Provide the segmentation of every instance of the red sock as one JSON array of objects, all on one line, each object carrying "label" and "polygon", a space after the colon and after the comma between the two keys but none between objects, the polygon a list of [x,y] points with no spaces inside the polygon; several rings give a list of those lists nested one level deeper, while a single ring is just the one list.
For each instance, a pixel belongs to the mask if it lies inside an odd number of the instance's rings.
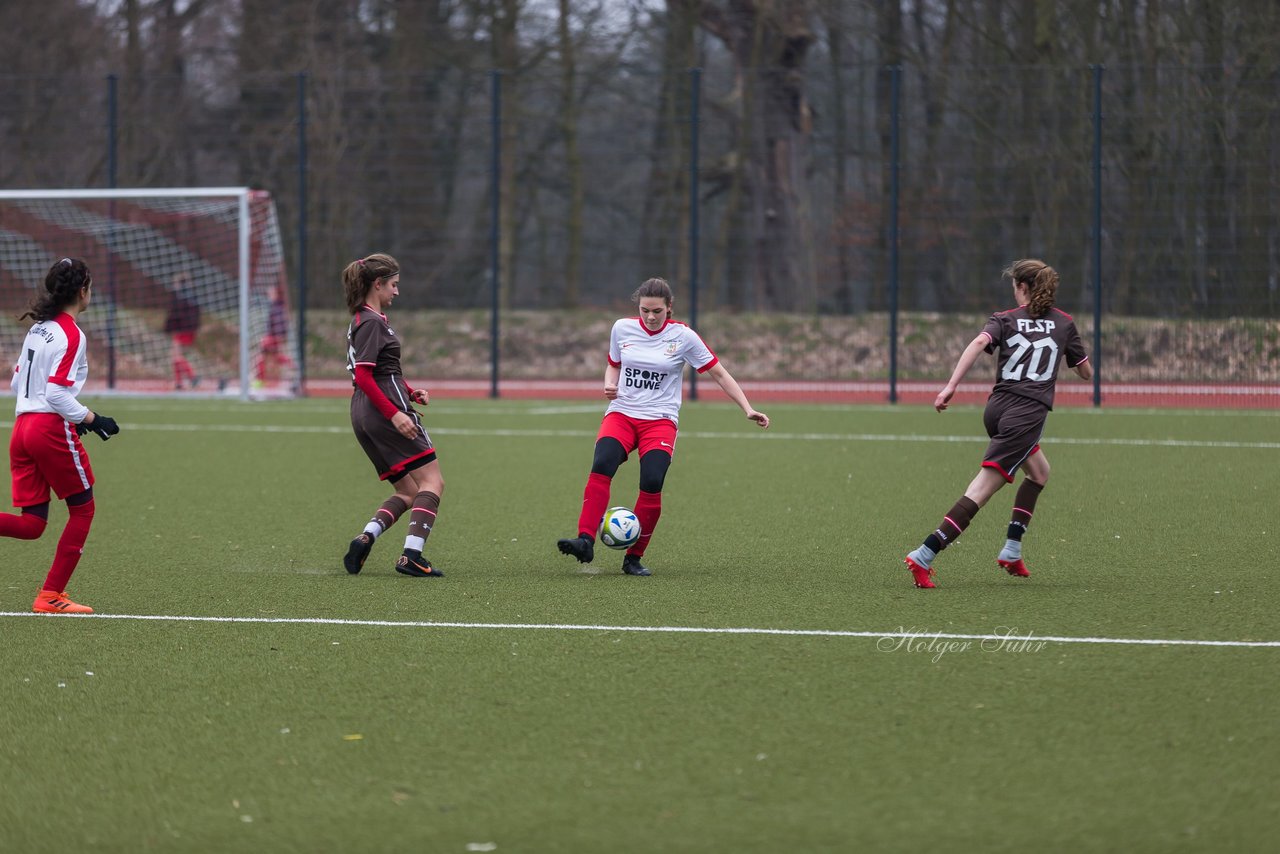
[{"label": "red sock", "polygon": [[194,378],[195,374],[190,362],[184,357],[180,357],[174,360],[173,364],[175,380],[175,384],[180,385],[185,377]]},{"label": "red sock", "polygon": [[84,504],[78,505],[68,505],[69,517],[58,543],[52,565],[42,589],[63,592],[80,559],[92,522],[95,506],[92,499]]},{"label": "red sock", "polygon": [[635,512],[639,521],[642,533],[637,543],[628,550],[628,554],[632,554],[638,557],[643,555],[661,515],[661,493],[651,493],[643,491],[639,491],[635,507]]},{"label": "red sock", "polygon": [[578,523],[579,534],[595,538],[609,501],[611,482],[611,478],[601,474],[593,472],[589,476],[584,492],[582,511]]},{"label": "red sock", "polygon": [[47,524],[46,519],[32,513],[12,514],[5,513],[0,515],[0,536],[26,540],[38,539],[44,531]]}]

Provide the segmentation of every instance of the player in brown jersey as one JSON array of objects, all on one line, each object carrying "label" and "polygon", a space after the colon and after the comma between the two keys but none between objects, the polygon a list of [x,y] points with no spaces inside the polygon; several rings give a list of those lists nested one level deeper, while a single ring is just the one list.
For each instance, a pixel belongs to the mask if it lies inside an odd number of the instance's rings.
[{"label": "player in brown jersey", "polygon": [[435,450],[412,403],[429,404],[427,391],[411,388],[403,378],[400,362],[401,345],[385,314],[397,295],[401,269],[393,257],[378,252],[348,264],[342,275],[347,305],[353,317],[348,330],[348,367],[353,379],[351,418],[354,434],[382,480],[391,482],[395,494],[380,506],[361,534],[351,541],[343,563],[349,574],[359,573],[377,537],[409,510],[410,521],[403,552],[395,564],[396,572],[415,577],[439,577],[443,575],[421,553],[435,522],[444,485]]},{"label": "player in brown jersey", "polygon": [[982,506],[1023,467],[1026,473],[1016,494],[1007,539],[996,562],[1011,575],[1027,578],[1030,574],[1022,559],[1021,542],[1051,468],[1038,443],[1053,402],[1059,364],[1064,360],[1083,379],[1092,378],[1093,370],[1071,316],[1053,307],[1059,278],[1056,270],[1033,258],[1016,262],[1003,272],[1011,281],[1018,308],[995,313],[963,352],[950,378],[935,400],[935,410],[945,411],[958,386],[982,352],[997,354],[996,381],[984,412],[984,421],[990,440],[979,471],[957,503],[947,512],[938,528],[904,559],[917,588],[934,588],[932,562],[938,553],[959,537]]}]

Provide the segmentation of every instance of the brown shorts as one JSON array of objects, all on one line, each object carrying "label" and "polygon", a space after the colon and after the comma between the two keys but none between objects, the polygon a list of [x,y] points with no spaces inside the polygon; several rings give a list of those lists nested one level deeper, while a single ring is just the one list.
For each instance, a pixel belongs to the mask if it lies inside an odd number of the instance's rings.
[{"label": "brown shorts", "polygon": [[380,479],[395,482],[408,472],[428,464],[437,458],[431,440],[416,413],[409,413],[419,428],[415,438],[406,438],[377,410],[363,393],[355,393],[351,401],[351,421],[356,438],[375,468]]},{"label": "brown shorts", "polygon": [[984,424],[991,440],[985,452],[982,465],[997,470],[1008,482],[1012,482],[1017,469],[1026,459],[1037,450],[1049,410],[1043,403],[1022,396],[1006,393],[994,393],[989,397],[984,413]]}]

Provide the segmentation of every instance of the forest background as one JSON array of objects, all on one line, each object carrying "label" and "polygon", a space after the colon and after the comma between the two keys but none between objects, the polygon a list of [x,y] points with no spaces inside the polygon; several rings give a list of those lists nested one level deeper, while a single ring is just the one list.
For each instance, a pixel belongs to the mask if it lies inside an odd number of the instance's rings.
[{"label": "forest background", "polygon": [[[393,251],[406,269],[401,308],[487,309],[495,280],[503,310],[623,308],[635,284],[653,274],[668,277],[686,314],[692,286],[704,312],[855,316],[881,312],[984,312],[1006,300],[997,274],[1013,257],[1044,256],[1064,274],[1060,305],[1092,315],[1097,282],[1102,314],[1194,323],[1206,317],[1257,320],[1242,341],[1228,343],[1233,362],[1258,369],[1226,378],[1267,379],[1280,361],[1280,98],[1280,7],[1271,3],[1182,0],[722,0],[275,0],[49,0],[0,4],[0,187],[55,187],[249,185],[270,190],[279,205],[290,269],[311,308],[340,309],[337,271],[351,259],[375,250]],[[1170,325],[1140,349],[1185,337]],[[1197,353],[1221,343],[1216,328],[1205,332]]]}]

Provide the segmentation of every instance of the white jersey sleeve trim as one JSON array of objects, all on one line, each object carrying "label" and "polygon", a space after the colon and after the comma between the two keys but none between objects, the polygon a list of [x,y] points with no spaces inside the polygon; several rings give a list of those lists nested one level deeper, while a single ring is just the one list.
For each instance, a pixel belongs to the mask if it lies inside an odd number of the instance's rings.
[{"label": "white jersey sleeve trim", "polygon": [[85,406],[77,401],[72,392],[70,386],[65,386],[51,379],[45,391],[45,400],[54,411],[73,424],[79,424],[86,418],[90,410]]}]

